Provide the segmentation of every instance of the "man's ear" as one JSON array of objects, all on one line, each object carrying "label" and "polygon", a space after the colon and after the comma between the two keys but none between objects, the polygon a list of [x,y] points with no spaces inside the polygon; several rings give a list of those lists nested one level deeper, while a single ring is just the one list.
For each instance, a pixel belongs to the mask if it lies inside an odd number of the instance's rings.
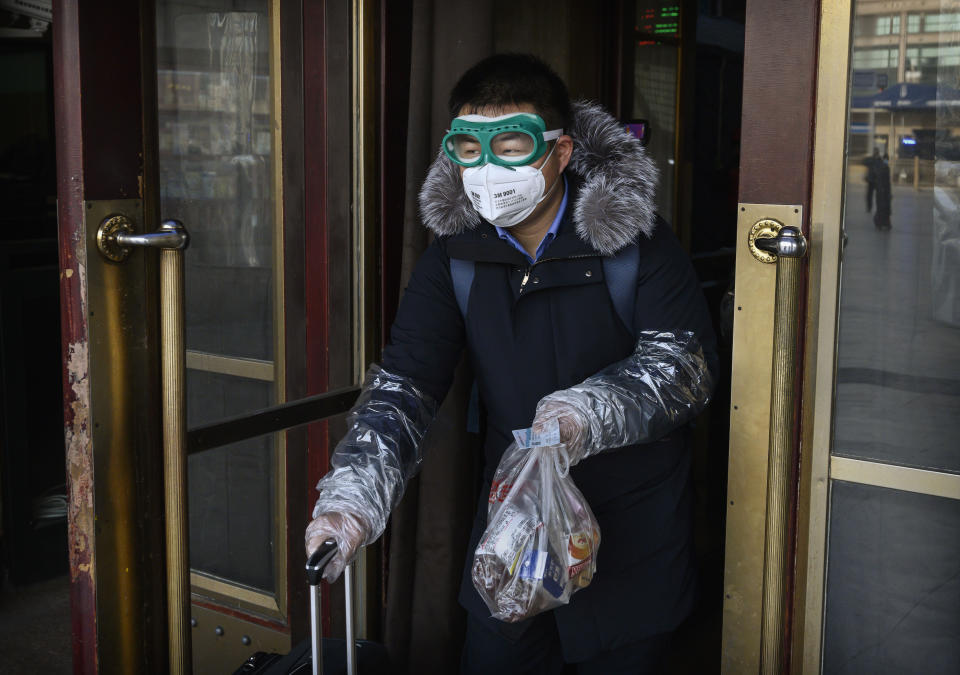
[{"label": "man's ear", "polygon": [[569,163],[572,155],[573,147],[573,140],[571,136],[567,135],[562,135],[556,139],[556,146],[554,152],[558,159],[558,172],[562,173]]}]

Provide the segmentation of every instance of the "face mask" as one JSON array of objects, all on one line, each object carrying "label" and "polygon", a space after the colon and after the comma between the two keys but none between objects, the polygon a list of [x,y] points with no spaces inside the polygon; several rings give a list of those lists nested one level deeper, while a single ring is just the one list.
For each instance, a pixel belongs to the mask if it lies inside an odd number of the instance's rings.
[{"label": "face mask", "polygon": [[[546,159],[540,168],[529,166],[507,167],[489,163],[476,167],[466,168],[463,173],[464,189],[474,208],[483,218],[493,225],[502,228],[509,228],[521,222],[529,216],[540,202],[547,196],[544,192],[545,184],[542,170],[552,155],[552,148]],[[559,181],[559,176],[551,188],[551,192]]]}]

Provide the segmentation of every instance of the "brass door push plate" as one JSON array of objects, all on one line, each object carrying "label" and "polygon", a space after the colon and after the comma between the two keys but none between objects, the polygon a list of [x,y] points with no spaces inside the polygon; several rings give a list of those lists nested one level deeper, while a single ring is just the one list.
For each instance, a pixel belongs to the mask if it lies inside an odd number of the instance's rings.
[{"label": "brass door push plate", "polygon": [[740,203],[738,208],[731,392],[727,519],[725,553],[723,630],[723,673],[759,672],[767,474],[771,401],[776,277],[779,265],[761,263],[755,253],[770,255],[750,245],[760,236],[775,236],[775,231],[788,226],[801,227],[804,212],[800,205],[755,204]]}]

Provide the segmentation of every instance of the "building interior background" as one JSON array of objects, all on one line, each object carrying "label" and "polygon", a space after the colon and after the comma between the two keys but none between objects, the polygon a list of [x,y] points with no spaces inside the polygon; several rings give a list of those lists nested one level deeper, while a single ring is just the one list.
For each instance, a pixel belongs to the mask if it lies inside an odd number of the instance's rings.
[{"label": "building interior background", "polygon": [[[960,20],[960,2],[857,0],[854,10],[845,190],[844,247],[834,438],[835,454],[960,473],[956,436],[960,417]],[[275,325],[284,316],[273,292],[277,261],[274,236],[267,1],[157,2],[158,124],[162,199],[167,210],[198,224],[187,259],[188,420],[192,425],[275,404]],[[0,218],[0,509],[0,636],[0,662],[50,672],[70,672],[65,486],[59,319],[55,163],[49,14],[25,14],[0,0],[0,196],[6,207]],[[637,0],[632,6],[618,116],[625,124],[646,125],[648,149],[660,168],[659,212],[673,222],[697,269],[721,339],[724,372],[713,405],[697,426],[698,549],[704,590],[700,607],[683,630],[671,672],[709,672],[719,660],[734,257],[739,153],[743,70],[745,0]],[[960,512],[954,502],[849,485],[835,490],[832,512],[823,672],[838,672],[852,659],[886,658],[876,638],[889,628],[888,615],[904,619],[884,650],[957,627],[956,541],[960,541]],[[191,563],[208,576],[267,591],[276,583],[275,555],[267,543],[276,535],[274,435],[190,459]],[[583,29],[586,2],[536,3],[511,15],[501,1],[482,4],[491,38],[476,50],[476,60],[490,51],[529,46],[568,79],[573,96],[603,97],[584,43],[599,39]],[[423,95],[440,103],[411,109],[411,148],[406,160],[408,194],[414,194],[444,124],[442,65],[434,58],[431,38],[453,29],[433,3],[415,3],[413,66],[431,64],[411,81],[411,101]],[[944,599],[926,619],[909,613],[910,595],[890,591],[922,582],[904,570],[918,548],[943,585],[929,592]],[[880,576],[861,575],[871,544],[894,541],[894,563]],[[405,270],[424,242],[409,198],[404,243]],[[908,511],[926,514],[923,534],[897,529]],[[864,619],[863,597],[878,598],[869,609],[880,618]],[[878,535],[879,522],[894,523],[891,530]],[[349,259],[349,240],[336,252]],[[349,363],[332,380],[348,378]]]}]

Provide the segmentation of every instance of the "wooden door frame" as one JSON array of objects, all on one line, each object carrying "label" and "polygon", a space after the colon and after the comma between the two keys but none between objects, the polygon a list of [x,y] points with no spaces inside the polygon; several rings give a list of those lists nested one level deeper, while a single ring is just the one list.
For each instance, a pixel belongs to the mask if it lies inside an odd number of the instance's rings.
[{"label": "wooden door frame", "polygon": [[[65,0],[54,5],[53,52],[66,455],[68,479],[72,641],[74,673],[167,671],[166,605],[164,556],[155,554],[164,549],[158,356],[159,351],[156,256],[139,254],[135,275],[147,294],[140,304],[142,325],[125,324],[133,351],[118,385],[98,386],[112,367],[102,355],[106,331],[94,325],[91,307],[102,288],[90,288],[91,269],[102,262],[95,247],[91,250],[86,215],[95,204],[135,201],[137,225],[144,231],[155,230],[160,221],[156,137],[156,108],[155,12],[153,1]],[[307,321],[326,322],[326,310],[306,316],[307,266],[305,185],[302,180],[285,181],[282,195],[284,267],[283,300],[287,308],[283,349],[285,353],[284,393],[287,400],[303,397],[309,388]],[[302,564],[302,533],[307,519],[307,430],[286,431],[285,457],[287,545],[285,585],[277,591],[286,594],[289,625],[270,624],[297,640],[306,634],[308,626]],[[303,80],[285,76],[280,82],[284,178],[303,174],[305,146]],[[299,71],[304,37],[313,36],[310,9],[325,3],[277,0],[282,71]],[[109,437],[100,415],[125,400],[131,437],[126,444]],[[106,452],[112,448],[130,448],[122,474],[110,471]],[[123,485],[133,498],[119,502],[110,495]]]},{"label": "wooden door frame", "polygon": [[[163,549],[158,360],[149,356],[158,353],[156,259],[142,255],[130,262],[129,272],[145,285],[146,298],[124,326],[94,330],[91,314],[103,290],[91,286],[91,274],[103,264],[96,249],[90,250],[87,214],[97,204],[140,200],[135,215],[142,227],[153,230],[155,202],[141,190],[155,175],[148,174],[152,149],[143,136],[144,99],[145,67],[144,57],[154,45],[141,40],[143,2],[67,0],[53,4],[53,48],[64,393],[73,660],[75,673],[166,670],[166,614],[164,558],[153,553]],[[106,362],[105,345],[124,346],[119,365]],[[99,421],[108,417],[127,419],[119,428]],[[102,386],[109,372],[115,373],[112,383]]]}]

